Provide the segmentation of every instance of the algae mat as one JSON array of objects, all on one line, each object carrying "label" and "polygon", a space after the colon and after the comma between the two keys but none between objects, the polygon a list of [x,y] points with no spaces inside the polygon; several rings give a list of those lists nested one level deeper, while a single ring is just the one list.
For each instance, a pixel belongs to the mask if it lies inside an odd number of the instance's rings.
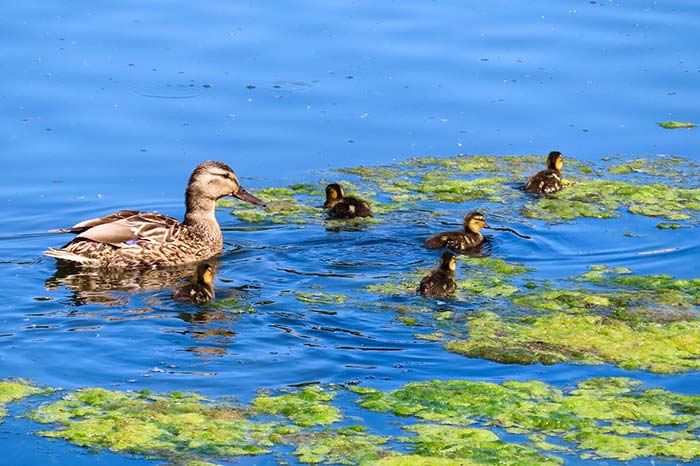
[{"label": "algae mat", "polygon": [[[42,436],[59,439],[88,448],[163,460],[176,464],[214,464],[240,456],[275,455],[278,462],[287,462],[284,451],[303,464],[424,465],[560,465],[568,458],[629,460],[648,457],[680,461],[700,460],[700,395],[687,395],[641,386],[640,382],[627,378],[591,378],[565,390],[538,381],[493,383],[463,380],[411,382],[395,390],[383,391],[363,386],[339,387],[312,386],[279,394],[261,393],[248,405],[206,399],[194,393],[127,392],[90,388],[65,393],[60,401],[39,401],[24,416],[52,428],[37,432]],[[338,391],[355,393],[359,407],[382,414],[399,422],[401,434],[385,437],[362,424],[362,416],[345,416],[342,407],[333,404]],[[0,381],[3,404],[54,391],[22,381]]]},{"label": "algae mat", "polygon": [[[254,223],[323,223],[323,188],[327,182],[340,180],[349,194],[358,195],[369,200],[378,218],[396,212],[415,213],[429,207],[436,214],[451,209],[449,205],[478,201],[486,210],[556,223],[569,221],[582,217],[606,219],[627,214],[634,214],[667,220],[697,222],[700,218],[700,188],[696,187],[700,178],[700,167],[696,162],[676,157],[664,157],[624,160],[619,157],[610,157],[598,164],[580,161],[565,155],[564,178],[565,189],[550,196],[534,197],[523,192],[521,188],[530,174],[543,169],[544,156],[474,156],[461,155],[447,158],[421,157],[386,166],[343,168],[324,176],[316,182],[259,190],[254,193],[269,204],[263,209],[235,209],[231,212],[242,221]],[[234,203],[226,200],[219,203],[223,206],[234,207]]]}]

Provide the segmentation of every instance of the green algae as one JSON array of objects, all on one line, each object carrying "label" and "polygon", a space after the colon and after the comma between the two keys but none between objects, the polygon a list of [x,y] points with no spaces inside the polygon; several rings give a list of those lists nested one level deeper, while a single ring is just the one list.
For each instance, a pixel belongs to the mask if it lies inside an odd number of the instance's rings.
[{"label": "green algae", "polygon": [[553,221],[570,220],[582,217],[588,217],[606,219],[619,216],[621,209],[626,208],[629,213],[655,217],[662,217],[672,220],[686,220],[691,218],[691,213],[700,209],[700,188],[687,189],[671,187],[660,183],[636,185],[616,180],[593,180],[579,182],[564,190],[541,200],[535,204],[525,205],[522,214],[529,218]]},{"label": "green algae", "polygon": [[[436,452],[448,453],[434,456],[444,457],[453,452],[468,464],[543,464],[546,460],[558,465],[560,459],[543,455],[537,450],[575,452],[585,458],[628,460],[647,456],[673,458],[687,461],[700,458],[697,411],[700,404],[700,396],[678,394],[658,389],[640,390],[638,381],[624,378],[597,378],[580,382],[575,390],[566,392],[538,381],[495,383],[459,380],[411,382],[396,390],[385,392],[368,388],[350,388],[360,395],[359,404],[366,409],[417,418],[448,425],[420,425],[407,427],[420,434],[414,441],[423,458]],[[495,447],[498,458],[491,457],[492,451],[479,451],[491,442],[501,442],[491,431],[464,427],[479,421],[504,428],[509,432],[530,435],[533,445],[508,444]],[[548,437],[573,445],[556,445],[546,441]],[[384,464],[412,464],[396,462],[389,456]],[[519,457],[524,458],[524,463],[513,462]],[[476,446],[468,443],[476,438]]]},{"label": "green algae", "polygon": [[308,427],[331,424],[338,421],[342,418],[340,411],[335,407],[328,404],[335,396],[333,392],[324,391],[318,386],[309,386],[300,391],[278,396],[272,396],[265,394],[258,395],[253,402],[253,410],[258,413],[265,414],[282,415],[288,418],[297,425],[304,427]]},{"label": "green algae", "polygon": [[304,303],[317,304],[336,305],[345,303],[347,296],[342,294],[334,294],[322,292],[313,292],[295,291],[291,294],[295,296],[297,300]]},{"label": "green algae", "polygon": [[[656,388],[642,389],[641,382],[626,378],[596,378],[580,381],[574,389],[563,390],[539,381],[513,381],[498,383],[463,380],[411,382],[398,389],[384,392],[370,387],[351,386],[347,389],[359,396],[358,402],[363,409],[418,419],[420,423],[409,423],[403,427],[406,435],[391,437],[373,435],[362,425],[317,429],[342,420],[340,410],[333,404],[336,392],[315,385],[277,395],[260,393],[248,408],[213,402],[193,393],[116,392],[99,388],[83,389],[66,394],[62,400],[33,409],[28,416],[37,422],[54,425],[53,430],[38,432],[43,436],[64,439],[79,446],[162,459],[178,464],[212,464],[211,459],[268,453],[279,444],[291,447],[298,461],[309,464],[410,465],[444,464],[449,465],[556,465],[564,462],[551,453],[560,451],[586,458],[627,460],[644,457],[652,457],[688,461],[700,459],[700,396],[675,393]],[[492,428],[527,436],[518,442],[501,440]]]},{"label": "green algae", "polygon": [[404,428],[408,431],[418,435],[400,439],[414,444],[415,455],[388,457],[377,464],[384,465],[392,464],[411,465],[411,458],[419,457],[419,464],[437,464],[432,460],[441,459],[453,460],[453,464],[486,465],[537,465],[550,466],[562,464],[562,459],[543,455],[531,446],[507,442],[499,439],[497,435],[488,430],[475,428],[463,428],[441,425],[417,424]]},{"label": "green algae", "polygon": [[685,180],[689,175],[693,176],[697,173],[698,165],[696,162],[684,159],[680,157],[658,157],[654,158],[643,158],[615,164],[608,167],[608,172],[612,174],[621,175],[627,175],[631,174],[638,175],[646,175],[652,177],[664,178],[679,181]]},{"label": "green algae", "polygon": [[51,389],[42,389],[30,382],[22,379],[5,379],[0,381],[0,425],[7,412],[4,405],[21,400],[34,395],[51,392]]},{"label": "green algae", "polygon": [[445,345],[448,350],[471,357],[487,358],[499,362],[529,364],[539,362],[546,364],[568,361],[596,364],[608,363],[632,370],[644,370],[660,373],[676,373],[700,369],[700,321],[682,321],[666,323],[642,322],[632,323],[596,315],[574,315],[559,313],[533,317],[502,318],[493,313],[484,312],[468,319],[469,340],[452,340]]},{"label": "green algae", "polygon": [[384,437],[366,435],[364,426],[352,426],[341,429],[336,429],[331,431],[315,432],[308,434],[304,440],[293,453],[300,461],[309,464],[331,464],[354,465],[374,464],[384,453],[383,445],[389,440]]},{"label": "green algae", "polygon": [[665,129],[693,128],[699,125],[689,122],[668,121],[658,122],[659,126]]},{"label": "green algae", "polygon": [[241,409],[225,405],[206,404],[201,396],[176,392],[164,395],[147,392],[119,392],[95,388],[68,393],[61,401],[34,409],[28,415],[37,422],[55,424],[55,430],[38,432],[43,436],[63,439],[80,446],[122,453],[140,454],[145,456],[185,460],[198,460],[200,456],[215,457],[262,454],[268,452],[273,443],[274,423],[251,422]]}]

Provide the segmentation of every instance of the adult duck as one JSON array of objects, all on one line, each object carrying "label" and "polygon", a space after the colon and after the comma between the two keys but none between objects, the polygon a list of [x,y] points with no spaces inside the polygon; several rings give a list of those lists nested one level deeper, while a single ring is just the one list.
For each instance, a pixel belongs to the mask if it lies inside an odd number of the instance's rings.
[{"label": "adult duck", "polygon": [[217,161],[207,161],[197,166],[190,176],[185,193],[186,211],[183,222],[161,214],[128,210],[124,210],[102,217],[83,221],[70,228],[55,231],[78,234],[78,236],[62,247],[45,251],[45,255],[82,266],[97,267],[150,267],[178,265],[201,261],[221,252],[223,245],[222,233],[215,216],[216,201],[223,196],[233,196],[255,205],[264,205],[263,201],[250,194],[240,185],[235,173],[228,165]]},{"label": "adult duck", "polygon": [[562,189],[562,176],[561,171],[563,164],[563,157],[561,153],[557,151],[553,151],[549,153],[546,161],[547,169],[536,173],[528,180],[524,188],[526,192],[538,194],[550,194],[558,191]]}]

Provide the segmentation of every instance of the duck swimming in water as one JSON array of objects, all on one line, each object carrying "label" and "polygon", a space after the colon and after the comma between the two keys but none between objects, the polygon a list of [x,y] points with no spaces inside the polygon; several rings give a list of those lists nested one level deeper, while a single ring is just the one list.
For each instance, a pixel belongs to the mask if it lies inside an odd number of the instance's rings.
[{"label": "duck swimming in water", "polygon": [[558,191],[562,189],[562,178],[561,169],[563,165],[563,157],[561,153],[557,151],[551,151],[547,158],[547,169],[534,174],[527,182],[524,188],[526,192],[538,194],[550,194]]},{"label": "duck swimming in water", "polygon": [[484,216],[478,212],[470,212],[464,216],[464,230],[456,230],[439,233],[429,238],[425,242],[425,246],[430,249],[446,248],[458,253],[463,253],[479,245],[483,242],[484,238],[480,231],[483,228],[490,228],[485,221]]},{"label": "duck swimming in water", "polygon": [[326,186],[326,200],[323,207],[329,209],[329,214],[331,218],[342,219],[347,219],[359,217],[371,217],[373,214],[367,202],[361,199],[350,197],[346,197],[343,189],[340,184],[334,183]]},{"label": "duck swimming in water", "polygon": [[428,273],[421,281],[416,291],[426,297],[431,297],[444,298],[454,293],[458,287],[455,280],[456,260],[455,255],[449,252],[444,252],[441,257],[439,267]]},{"label": "duck swimming in water", "polygon": [[192,173],[185,192],[186,212],[182,223],[171,217],[160,214],[128,210],[123,210],[107,216],[81,222],[70,228],[55,231],[69,233],[78,233],[77,237],[59,249],[50,248],[45,255],[82,266],[97,267],[148,267],[180,265],[204,260],[222,251],[223,241],[221,230],[215,216],[216,201],[223,196],[233,196],[255,205],[264,205],[263,201],[250,194],[240,185],[235,173],[227,164],[215,161],[208,161],[198,165]]},{"label": "duck swimming in water", "polygon": [[197,268],[195,276],[191,283],[179,287],[173,292],[173,296],[177,301],[190,302],[194,304],[204,304],[212,300],[214,296],[214,289],[213,284],[214,274],[213,267],[207,263],[200,263]]}]

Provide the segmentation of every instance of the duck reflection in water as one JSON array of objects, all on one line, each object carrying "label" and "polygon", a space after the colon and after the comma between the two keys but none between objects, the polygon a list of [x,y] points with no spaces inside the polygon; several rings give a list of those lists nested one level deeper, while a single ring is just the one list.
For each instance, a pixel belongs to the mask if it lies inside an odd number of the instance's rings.
[{"label": "duck reflection in water", "polygon": [[70,299],[74,305],[78,306],[97,303],[105,305],[123,305],[127,304],[131,295],[146,291],[156,291],[176,288],[184,281],[196,275],[197,264],[191,264],[174,267],[156,268],[117,268],[113,267],[97,268],[81,267],[63,262],[59,262],[53,276],[45,281],[46,290],[54,290],[63,287],[72,292]]},{"label": "duck reflection in water", "polygon": [[214,269],[212,265],[205,262],[198,265],[195,274],[190,283],[176,287],[173,293],[173,297],[179,301],[200,305],[210,302],[214,297],[214,288],[213,284],[214,278]]}]

